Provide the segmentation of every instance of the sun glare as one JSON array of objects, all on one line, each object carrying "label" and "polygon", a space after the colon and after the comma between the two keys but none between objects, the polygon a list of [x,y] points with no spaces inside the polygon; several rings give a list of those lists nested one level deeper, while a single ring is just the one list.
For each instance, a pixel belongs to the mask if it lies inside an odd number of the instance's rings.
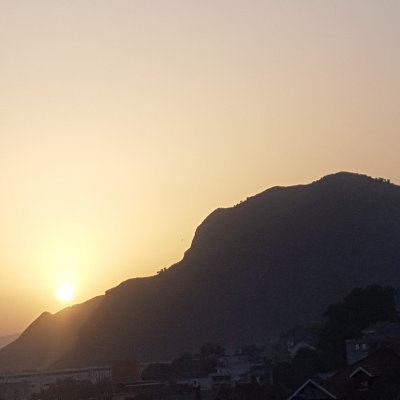
[{"label": "sun glare", "polygon": [[59,301],[63,303],[66,303],[70,301],[74,298],[74,289],[72,285],[68,283],[63,283],[57,288],[56,295]]}]

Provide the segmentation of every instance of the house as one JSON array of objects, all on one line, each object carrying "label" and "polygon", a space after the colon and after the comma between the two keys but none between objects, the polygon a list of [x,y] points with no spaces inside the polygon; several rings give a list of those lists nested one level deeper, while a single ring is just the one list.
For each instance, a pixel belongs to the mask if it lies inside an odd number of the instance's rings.
[{"label": "house", "polygon": [[319,400],[333,399],[335,400],[344,398],[341,390],[329,381],[323,381],[317,378],[310,378],[305,382],[290,396],[288,400],[304,400],[308,399]]},{"label": "house", "polygon": [[362,336],[359,338],[355,338],[346,340],[346,359],[348,366],[365,357],[370,353],[382,347],[391,347],[386,345],[391,342],[395,342],[394,338],[400,338],[400,324],[386,321],[379,321],[373,324],[372,324],[365,329],[361,331]]},{"label": "house", "polygon": [[344,368],[331,377],[325,380],[317,378],[310,378],[299,387],[289,398],[289,400],[304,399],[320,400],[333,399],[346,399],[363,400],[376,399],[395,400],[399,398],[400,394],[400,356],[390,349],[386,348],[382,348],[351,365]]},{"label": "house", "polygon": [[187,385],[191,387],[199,387],[201,391],[218,391],[222,389],[232,389],[237,383],[257,380],[260,380],[260,376],[264,374],[263,364],[259,364],[251,363],[244,355],[231,355],[218,358],[218,367],[216,368],[205,376],[197,376],[183,377],[176,382],[182,385]]},{"label": "house", "polygon": [[347,339],[345,343],[346,349],[346,361],[348,365],[350,365],[360,360],[368,355],[370,351],[370,343],[367,337],[360,337],[362,338]]}]

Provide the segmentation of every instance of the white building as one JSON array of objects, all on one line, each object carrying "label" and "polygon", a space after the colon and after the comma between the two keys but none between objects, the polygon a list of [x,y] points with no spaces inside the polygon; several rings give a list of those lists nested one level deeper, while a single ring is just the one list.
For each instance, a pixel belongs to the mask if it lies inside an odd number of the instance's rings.
[{"label": "white building", "polygon": [[89,381],[93,383],[97,383],[103,381],[111,381],[112,377],[112,366],[100,366],[98,367],[92,367],[73,369],[68,369],[55,371],[33,372],[25,372],[0,375],[0,396],[4,398],[16,398],[20,399],[29,398],[30,395],[35,393],[37,394],[44,390],[48,389],[50,385],[54,384],[58,381],[62,381],[67,379],[71,379],[79,381]]}]

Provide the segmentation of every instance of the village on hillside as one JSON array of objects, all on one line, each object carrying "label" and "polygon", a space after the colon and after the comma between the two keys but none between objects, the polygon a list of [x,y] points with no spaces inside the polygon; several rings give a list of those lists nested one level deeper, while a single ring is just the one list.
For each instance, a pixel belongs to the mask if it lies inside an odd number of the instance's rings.
[{"label": "village on hillside", "polygon": [[296,326],[275,339],[263,344],[252,344],[229,352],[221,345],[209,343],[202,345],[196,353],[183,353],[173,361],[165,362],[141,363],[135,360],[112,362],[108,365],[59,370],[7,372],[0,375],[0,400],[171,400],[260,400],[377,399],[396,400],[400,393],[400,324],[396,308],[393,288],[372,285],[364,289],[356,289],[349,293],[342,302],[328,306],[323,325],[307,327]]}]

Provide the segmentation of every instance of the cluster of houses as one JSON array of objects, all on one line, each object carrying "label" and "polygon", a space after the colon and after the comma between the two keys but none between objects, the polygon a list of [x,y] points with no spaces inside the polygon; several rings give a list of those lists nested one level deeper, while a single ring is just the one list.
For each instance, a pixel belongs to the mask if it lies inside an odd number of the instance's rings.
[{"label": "cluster of houses", "polygon": [[59,382],[65,381],[90,382],[94,384],[109,382],[112,389],[109,393],[102,394],[101,399],[93,398],[91,400],[124,400],[137,398],[152,399],[167,399],[176,398],[176,394],[180,399],[203,398],[210,398],[225,389],[231,389],[237,385],[255,383],[261,385],[266,374],[264,364],[252,362],[246,357],[242,355],[233,355],[218,357],[218,367],[207,375],[190,378],[178,379],[173,382],[166,380],[142,380],[141,373],[145,366],[131,361],[115,363],[112,365],[51,371],[9,373],[0,375],[0,400],[28,400],[34,398],[40,398],[40,394]]},{"label": "cluster of houses", "polygon": [[58,370],[59,371],[28,372],[12,373],[0,375],[0,397],[5,400],[24,399],[28,399],[34,394],[39,394],[47,389],[52,385],[60,381],[68,380],[83,381],[89,381],[93,383],[97,383],[104,380],[112,380],[112,366],[100,366],[98,367]]},{"label": "cluster of houses", "polygon": [[90,382],[94,384],[98,384],[104,382],[111,382],[118,383],[135,381],[140,379],[140,372],[139,365],[133,361],[121,361],[110,365],[58,370],[11,373],[0,374],[0,400],[27,400],[48,390],[51,386],[63,381],[67,381]]},{"label": "cluster of houses", "polygon": [[218,392],[222,389],[229,389],[238,384],[249,383],[263,383],[266,375],[266,367],[264,363],[254,362],[250,361],[247,356],[239,355],[227,356],[219,357],[218,362],[218,368],[206,376],[187,379],[182,379],[178,380],[178,384],[182,385],[186,385],[197,388],[201,391],[206,392]]},{"label": "cluster of houses", "polygon": [[[202,374],[190,373],[170,379],[142,379],[142,372],[146,366],[130,361],[115,363],[111,365],[54,371],[31,372],[0,375],[0,400],[28,400],[37,397],[57,382],[69,380],[96,383],[109,382],[112,389],[100,398],[91,396],[91,400],[155,400],[164,399],[173,400],[177,399],[232,400],[328,400],[371,400],[376,399],[395,400],[400,399],[400,324],[381,322],[372,325],[363,331],[360,338],[346,340],[347,366],[334,373],[310,377],[296,387],[284,386],[274,375],[273,363],[265,362],[266,353],[253,357],[242,353],[228,356],[218,356],[214,369]],[[293,335],[284,339],[282,343],[282,356],[294,357],[300,349],[314,350],[315,341],[310,335]]]},{"label": "cluster of houses", "polygon": [[[196,385],[207,394],[211,391],[219,395],[213,398],[223,399],[252,400],[262,399],[267,400],[352,400],[400,400],[400,324],[389,322],[377,322],[361,332],[362,336],[355,339],[347,339],[346,344],[346,351],[347,365],[340,370],[330,373],[311,376],[297,387],[284,386],[274,375],[273,365],[266,363],[254,363],[242,356],[220,357],[220,368],[206,377],[183,381],[181,383]],[[315,350],[315,338],[307,334],[284,337],[279,357],[282,361],[286,357],[293,358],[300,349]],[[258,391],[254,391],[254,387],[259,387]]]},{"label": "cluster of houses", "polygon": [[339,399],[353,399],[357,400],[368,399],[396,400],[400,398],[400,356],[393,350],[389,348],[380,348],[364,358],[351,365],[340,370],[328,378],[322,379],[318,377],[312,377],[302,384],[289,398],[289,400],[306,399],[314,400]]},{"label": "cluster of houses", "polygon": [[346,352],[347,366],[329,375],[310,377],[290,395],[289,400],[324,400],[328,399],[339,400],[400,400],[400,324],[387,322],[377,322],[362,331],[362,337],[346,340]]}]

